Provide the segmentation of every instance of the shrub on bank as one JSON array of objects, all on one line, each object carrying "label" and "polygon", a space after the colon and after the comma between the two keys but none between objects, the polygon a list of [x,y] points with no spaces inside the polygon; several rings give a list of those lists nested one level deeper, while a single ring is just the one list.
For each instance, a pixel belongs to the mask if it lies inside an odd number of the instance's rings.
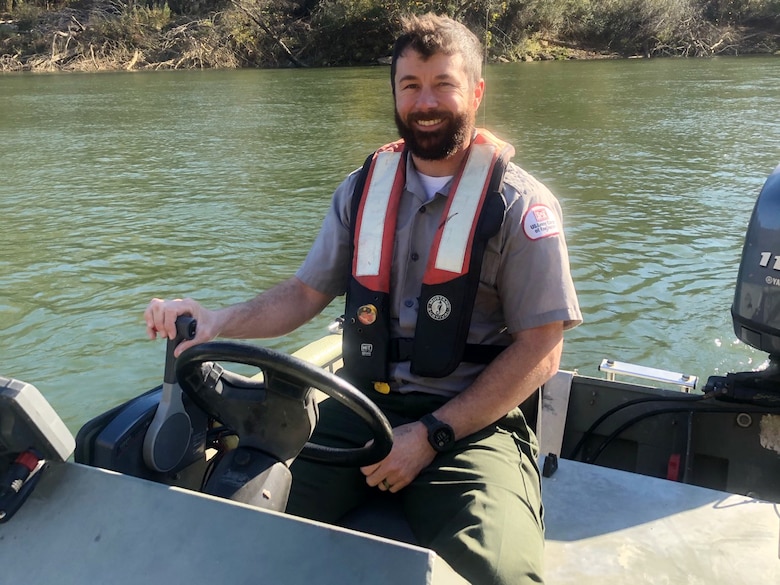
[{"label": "shrub on bank", "polygon": [[485,42],[487,59],[507,61],[604,55],[641,56],[677,55],[692,56],[776,51],[780,37],[780,0],[503,0],[420,1],[412,0],[129,0],[0,0],[6,11],[0,14],[0,70],[76,70],[149,68],[323,66],[370,64],[388,56],[401,14],[430,11],[445,12],[469,25]]}]

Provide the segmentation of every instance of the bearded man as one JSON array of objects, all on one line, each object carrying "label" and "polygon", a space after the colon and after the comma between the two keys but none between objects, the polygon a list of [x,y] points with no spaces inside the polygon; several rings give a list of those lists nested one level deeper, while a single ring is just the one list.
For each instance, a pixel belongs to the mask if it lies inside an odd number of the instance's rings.
[{"label": "bearded man", "polygon": [[[431,14],[406,19],[394,47],[390,77],[400,140],[383,146],[337,188],[317,240],[296,275],[248,301],[213,311],[192,300],[151,300],[145,314],[149,336],[175,338],[175,317],[189,313],[199,321],[197,338],[181,344],[176,352],[216,337],[257,338],[285,335],[321,312],[335,297],[346,293],[342,374],[378,404],[393,426],[394,446],[385,460],[357,470],[298,460],[292,464],[293,484],[287,510],[293,514],[334,524],[377,490],[398,496],[418,544],[433,549],[471,584],[512,585],[542,582],[543,523],[536,439],[518,407],[558,370],[565,330],[582,322],[570,271],[559,203],[544,186],[511,162],[512,146],[474,124],[485,89],[480,42],[466,27],[449,18]],[[329,399],[320,406],[320,417],[312,440],[327,446],[360,447],[371,438],[367,427],[339,403]]]}]

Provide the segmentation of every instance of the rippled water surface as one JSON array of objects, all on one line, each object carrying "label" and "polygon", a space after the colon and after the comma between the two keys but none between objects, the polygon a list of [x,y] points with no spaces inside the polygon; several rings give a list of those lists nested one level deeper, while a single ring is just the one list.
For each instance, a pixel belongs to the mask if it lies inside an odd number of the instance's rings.
[{"label": "rippled water surface", "polygon": [[[165,72],[139,74],[0,76],[0,195],[3,244],[0,248],[0,373],[36,384],[74,431],[91,416],[160,381],[165,345],[146,341],[141,314],[150,296],[193,296],[212,306],[242,300],[292,273],[304,258],[335,187],[374,147],[395,138],[386,68],[297,71]],[[541,63],[493,66],[487,70],[488,92],[479,122],[517,146],[516,161],[551,187],[563,204],[572,264],[586,323],[568,334],[563,367],[594,375],[603,356],[704,376],[757,366],[765,356],[735,342],[729,312],[745,227],[761,184],[780,160],[780,91],[780,58]],[[264,343],[288,351],[319,335],[341,308],[335,303],[323,316],[289,337]]]}]

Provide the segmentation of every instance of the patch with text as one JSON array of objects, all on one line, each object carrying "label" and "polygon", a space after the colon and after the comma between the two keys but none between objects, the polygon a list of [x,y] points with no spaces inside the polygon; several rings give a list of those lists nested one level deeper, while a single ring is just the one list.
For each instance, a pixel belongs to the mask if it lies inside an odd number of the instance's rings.
[{"label": "patch with text", "polygon": [[555,214],[548,206],[541,204],[530,206],[523,219],[523,228],[524,232],[529,239],[534,240],[558,235],[561,231]]}]

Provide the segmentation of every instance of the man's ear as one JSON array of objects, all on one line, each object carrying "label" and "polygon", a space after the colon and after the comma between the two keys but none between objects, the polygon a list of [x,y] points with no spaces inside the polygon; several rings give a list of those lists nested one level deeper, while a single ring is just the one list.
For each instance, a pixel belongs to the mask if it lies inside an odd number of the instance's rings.
[{"label": "man's ear", "polygon": [[474,88],[474,99],[473,103],[475,112],[477,110],[481,102],[484,95],[485,87],[485,83],[483,78],[480,78],[476,84]]}]

